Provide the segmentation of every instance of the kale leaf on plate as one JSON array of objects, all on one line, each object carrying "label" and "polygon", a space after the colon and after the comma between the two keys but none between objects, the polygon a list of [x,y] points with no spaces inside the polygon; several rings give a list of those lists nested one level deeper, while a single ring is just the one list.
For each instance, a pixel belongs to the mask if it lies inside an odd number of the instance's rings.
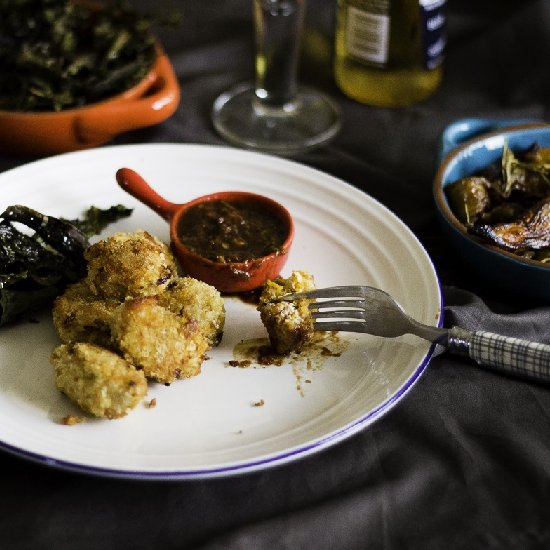
[{"label": "kale leaf on plate", "polygon": [[0,216],[0,325],[17,320],[23,312],[35,311],[52,303],[53,299],[64,291],[66,286],[81,279],[86,273],[86,263],[83,254],[89,244],[88,238],[104,229],[107,225],[130,215],[132,210],[119,205],[104,209],[100,209],[93,206],[86,211],[82,219],[66,220],[45,215],[26,206],[14,205],[8,207]]}]

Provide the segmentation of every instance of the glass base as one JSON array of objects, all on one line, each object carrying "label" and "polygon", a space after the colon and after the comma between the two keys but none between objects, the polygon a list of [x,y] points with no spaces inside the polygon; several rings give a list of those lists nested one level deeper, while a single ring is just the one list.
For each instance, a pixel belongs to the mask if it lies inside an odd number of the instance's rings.
[{"label": "glass base", "polygon": [[251,149],[284,155],[296,154],[319,146],[327,142],[336,135],[340,127],[339,108],[325,95],[311,88],[301,87],[295,100],[281,107],[265,107],[256,96],[254,86],[246,83],[224,93],[215,100],[212,111],[212,117],[214,125],[219,134],[232,144]]}]

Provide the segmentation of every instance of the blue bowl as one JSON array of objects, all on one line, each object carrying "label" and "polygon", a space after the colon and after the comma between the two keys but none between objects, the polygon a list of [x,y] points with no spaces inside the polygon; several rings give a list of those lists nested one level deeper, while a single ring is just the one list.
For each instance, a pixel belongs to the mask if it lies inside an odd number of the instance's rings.
[{"label": "blue bowl", "polygon": [[464,265],[483,280],[485,284],[519,295],[535,299],[542,303],[550,303],[550,265],[520,257],[514,254],[485,243],[467,232],[466,227],[453,215],[446,197],[445,187],[461,178],[469,176],[501,159],[505,142],[514,151],[526,150],[535,143],[543,147],[550,147],[550,124],[542,123],[514,124],[520,121],[492,121],[484,119],[463,119],[452,124],[443,132],[439,167],[435,176],[433,190],[437,211],[437,216],[448,238],[462,258]]}]

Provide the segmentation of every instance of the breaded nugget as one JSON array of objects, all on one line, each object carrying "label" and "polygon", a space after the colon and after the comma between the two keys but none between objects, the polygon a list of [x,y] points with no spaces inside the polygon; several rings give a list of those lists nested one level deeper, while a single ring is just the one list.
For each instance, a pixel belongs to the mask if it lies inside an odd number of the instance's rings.
[{"label": "breaded nugget", "polygon": [[53,311],[53,323],[59,337],[64,343],[75,342],[87,342],[109,347],[111,339],[111,321],[114,310],[120,305],[119,301],[111,299],[102,299],[97,297],[88,286],[85,279],[68,287],[65,292],[54,300]]},{"label": "breaded nugget", "polygon": [[196,322],[187,322],[181,317],[160,305],[157,297],[150,296],[141,298],[129,299],[115,311],[112,326],[113,339],[125,358],[138,367],[143,368],[146,377],[162,383],[168,384],[177,379],[191,377],[200,373],[202,362],[208,346],[208,340],[201,332]]},{"label": "breaded nugget", "polygon": [[316,289],[312,275],[303,271],[293,271],[287,279],[279,277],[271,281],[267,281],[261,294],[258,308],[262,322],[267,330],[272,348],[279,354],[287,354],[293,351],[298,351],[313,337],[313,320],[308,308],[309,300],[298,300],[294,302],[270,302],[275,298],[280,297],[287,293],[302,292]]},{"label": "breaded nugget", "polygon": [[51,356],[51,361],[55,371],[56,387],[85,411],[97,417],[116,418],[124,416],[140,402],[147,392],[147,383],[143,372],[138,370],[132,365],[114,353],[96,345],[85,343],[63,344],[56,347]]},{"label": "breaded nugget", "polygon": [[122,301],[127,297],[134,297],[157,294],[163,290],[172,277],[177,274],[176,262],[168,246],[145,231],[138,231],[134,233],[116,233],[112,236],[90,246],[84,254],[88,264],[88,271],[87,280],[91,290],[100,297],[108,297]]},{"label": "breaded nugget", "polygon": [[196,321],[200,329],[206,337],[211,347],[218,345],[222,338],[225,320],[225,308],[224,301],[220,293],[215,287],[191,277],[176,277],[168,284],[165,291],[159,295],[159,304],[176,314],[181,316],[188,322]]}]

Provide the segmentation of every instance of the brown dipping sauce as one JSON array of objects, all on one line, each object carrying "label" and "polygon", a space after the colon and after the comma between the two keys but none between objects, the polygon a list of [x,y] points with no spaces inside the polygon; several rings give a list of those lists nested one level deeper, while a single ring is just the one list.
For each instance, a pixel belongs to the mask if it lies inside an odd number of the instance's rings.
[{"label": "brown dipping sauce", "polygon": [[288,234],[289,229],[286,222],[270,209],[252,200],[238,199],[230,201],[214,199],[191,206],[181,217],[178,227],[178,236],[182,244],[196,254],[218,263],[239,263],[279,252]]}]

